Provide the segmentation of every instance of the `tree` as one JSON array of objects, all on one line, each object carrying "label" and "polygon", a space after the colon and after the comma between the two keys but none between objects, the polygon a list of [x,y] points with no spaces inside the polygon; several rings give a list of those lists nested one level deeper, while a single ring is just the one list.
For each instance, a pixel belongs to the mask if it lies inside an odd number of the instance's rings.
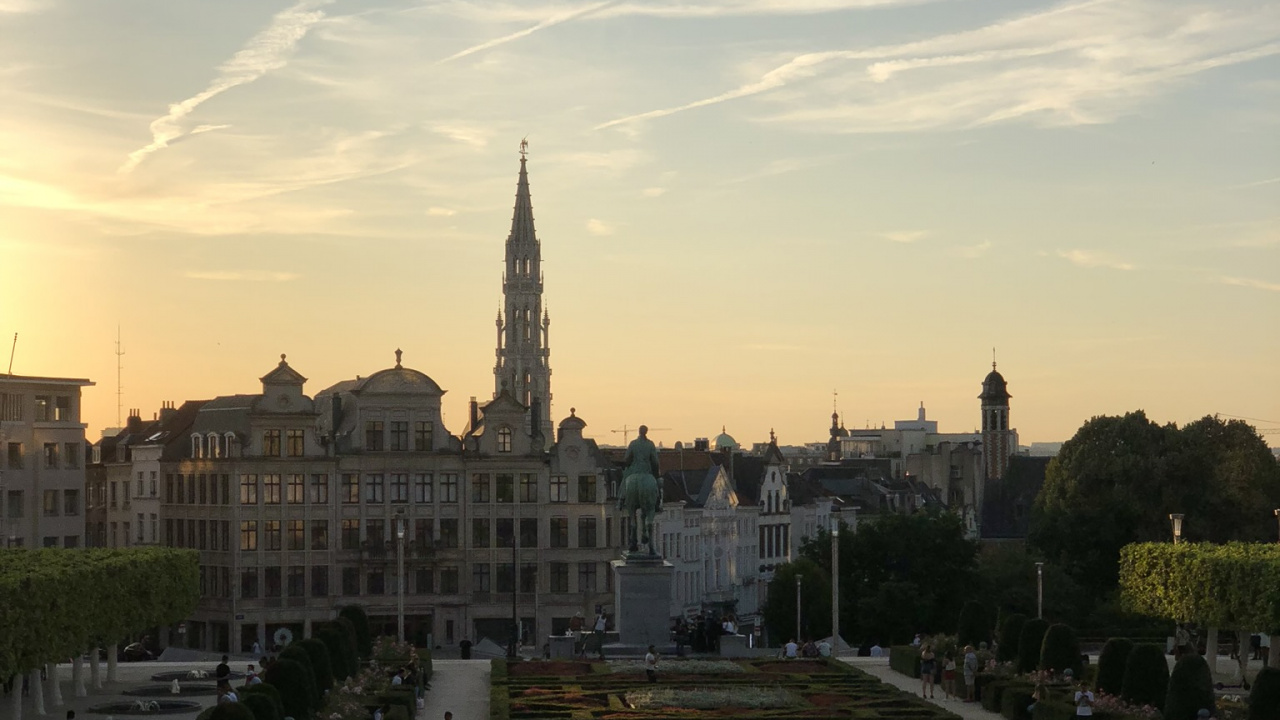
[{"label": "tree", "polygon": [[957,623],[957,641],[960,646],[971,644],[976,647],[983,642],[988,642],[991,638],[990,624],[987,609],[979,602],[971,600],[963,605]]},{"label": "tree", "polygon": [[[980,595],[984,601],[997,607],[1006,613],[1020,613],[1030,617],[1037,616],[1037,577],[1036,562],[1045,560],[1043,555],[1022,545],[1009,544],[984,549],[978,560]],[[1052,621],[1068,623],[1076,627],[1083,627],[1090,601],[1083,589],[1061,566],[1053,563],[1047,563],[1042,567],[1044,594],[1044,616]]]},{"label": "tree", "polygon": [[1125,668],[1129,656],[1135,644],[1127,638],[1110,638],[1104,646],[1099,658],[1096,685],[1096,690],[1118,697],[1122,691]]},{"label": "tree", "polygon": [[770,638],[778,644],[796,636],[796,577],[801,579],[801,617],[800,636],[794,639],[825,637],[830,634],[831,626],[830,583],[828,575],[817,565],[809,559],[802,557],[796,561],[778,566],[767,588],[767,599],[763,614],[764,623]]}]

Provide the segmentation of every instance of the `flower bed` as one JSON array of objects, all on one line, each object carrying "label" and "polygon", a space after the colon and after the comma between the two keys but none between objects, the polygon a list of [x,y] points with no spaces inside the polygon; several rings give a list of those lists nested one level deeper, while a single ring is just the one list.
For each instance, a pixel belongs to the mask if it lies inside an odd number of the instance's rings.
[{"label": "flower bed", "polygon": [[793,693],[782,689],[756,687],[746,688],[709,688],[658,687],[633,691],[625,693],[625,704],[636,709],[676,708],[687,709],[714,709],[727,707],[749,709],[766,709],[799,706],[804,702]]},{"label": "flower bed", "polygon": [[[660,663],[659,672],[684,675],[695,674],[741,673],[745,670],[740,664],[727,660],[669,660],[663,659]],[[643,660],[612,660],[607,663],[609,672],[625,674],[634,673],[643,673],[645,665]]]}]

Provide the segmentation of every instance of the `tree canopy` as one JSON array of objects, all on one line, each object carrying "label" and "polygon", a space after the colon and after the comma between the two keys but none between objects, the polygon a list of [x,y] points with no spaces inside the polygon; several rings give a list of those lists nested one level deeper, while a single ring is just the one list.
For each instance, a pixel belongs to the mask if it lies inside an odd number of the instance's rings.
[{"label": "tree canopy", "polygon": [[796,578],[801,580],[801,613],[800,636],[795,639],[826,637],[831,631],[830,597],[831,593],[829,575],[813,561],[802,557],[795,562],[778,566],[768,586],[767,603],[763,613],[763,619],[772,640],[782,642],[796,636]]},{"label": "tree canopy", "polygon": [[1202,543],[1143,543],[1126,546],[1120,553],[1120,587],[1125,604],[1134,610],[1182,622],[1194,622],[1216,627],[1271,630],[1280,627],[1280,545],[1273,543],[1232,543],[1221,545]]}]

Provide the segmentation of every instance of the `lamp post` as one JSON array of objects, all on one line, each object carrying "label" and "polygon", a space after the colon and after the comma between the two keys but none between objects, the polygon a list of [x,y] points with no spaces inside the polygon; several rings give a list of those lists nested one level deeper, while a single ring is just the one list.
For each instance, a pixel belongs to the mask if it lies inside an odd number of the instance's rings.
[{"label": "lamp post", "polygon": [[800,627],[801,629],[801,579],[799,575],[797,575],[795,580],[796,592],[796,619],[795,638],[797,643],[801,636]]},{"label": "lamp post", "polygon": [[397,555],[397,588],[398,592],[397,613],[397,636],[400,643],[405,643],[404,608],[404,586],[405,582],[404,561],[404,549],[405,521],[403,512],[398,512],[396,519]]},{"label": "lamp post", "polygon": [[[1278,524],[1278,531],[1280,531],[1280,508],[1276,508],[1273,512],[1277,518]],[[1278,542],[1280,542],[1280,535],[1278,535]]]},{"label": "lamp post", "polygon": [[1037,619],[1043,619],[1043,571],[1044,561],[1039,561],[1035,563],[1037,572]]},{"label": "lamp post", "polygon": [[839,541],[840,517],[832,513],[831,519],[832,569],[831,573],[832,595],[832,648],[833,655],[838,655],[840,638],[839,631]]},{"label": "lamp post", "polygon": [[1171,513],[1168,516],[1172,524],[1172,528],[1173,542],[1175,545],[1179,543],[1182,533],[1182,526],[1184,515],[1180,513]]}]

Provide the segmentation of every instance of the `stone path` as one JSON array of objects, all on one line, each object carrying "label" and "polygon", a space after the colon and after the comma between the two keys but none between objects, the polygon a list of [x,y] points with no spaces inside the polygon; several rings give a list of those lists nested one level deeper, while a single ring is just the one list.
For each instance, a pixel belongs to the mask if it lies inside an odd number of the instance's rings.
[{"label": "stone path", "polygon": [[433,660],[433,675],[430,688],[425,697],[425,707],[417,713],[418,720],[442,720],[446,711],[452,712],[454,720],[487,720],[489,716],[489,694],[490,660]]},{"label": "stone path", "polygon": [[[920,698],[921,683],[919,679],[912,678],[892,670],[889,666],[887,657],[876,658],[864,657],[848,657],[841,660],[888,683],[912,694],[916,697],[939,706],[967,720],[1003,720],[1003,715],[985,710],[979,703],[967,703],[960,700],[945,700],[941,688],[937,688],[935,698],[931,700]],[[957,691],[964,693],[963,680],[957,677]]]}]

